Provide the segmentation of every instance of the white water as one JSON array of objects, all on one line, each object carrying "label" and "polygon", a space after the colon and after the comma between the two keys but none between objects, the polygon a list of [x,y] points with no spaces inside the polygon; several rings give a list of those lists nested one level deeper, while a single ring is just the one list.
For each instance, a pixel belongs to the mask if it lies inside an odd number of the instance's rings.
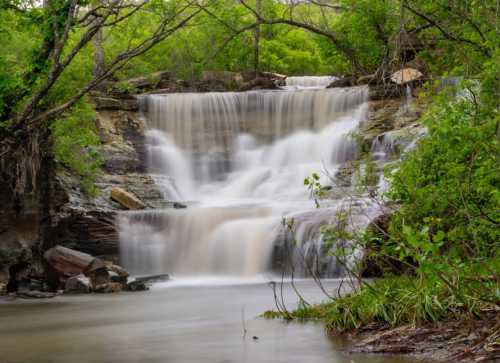
[{"label": "white water", "polygon": [[[322,243],[318,235],[319,226],[332,219],[343,200],[325,201],[328,210],[316,210],[303,183],[304,178],[325,168],[332,172],[342,163],[356,156],[356,145],[350,134],[367,116],[367,88],[319,89],[233,93],[177,94],[147,96],[143,101],[143,108],[150,129],[147,133],[148,167],[169,200],[188,201],[188,209],[143,211],[123,214],[119,220],[122,262],[133,274],[160,273],[167,272],[175,276],[216,275],[255,277],[270,270],[282,230],[281,221],[284,216],[296,216],[300,230],[302,212],[314,215],[314,228],[297,231],[298,244],[305,247]],[[328,257],[325,270],[330,277],[340,274],[332,258]],[[322,183],[328,183],[327,177],[322,177]]]},{"label": "white water", "polygon": [[320,88],[324,88],[333,82],[336,78],[332,76],[307,76],[293,77],[286,77],[286,85],[293,87],[303,87]]}]

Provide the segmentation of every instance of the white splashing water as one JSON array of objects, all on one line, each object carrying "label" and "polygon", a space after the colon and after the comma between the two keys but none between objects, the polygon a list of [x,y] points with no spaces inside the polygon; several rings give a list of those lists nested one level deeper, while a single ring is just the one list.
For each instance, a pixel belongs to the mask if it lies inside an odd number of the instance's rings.
[{"label": "white splashing water", "polygon": [[[167,272],[177,276],[208,275],[255,276],[270,270],[281,230],[281,217],[314,210],[314,206],[303,183],[304,178],[325,168],[332,172],[342,163],[356,156],[356,143],[350,135],[367,116],[368,88],[357,87],[346,89],[332,89],[272,91],[256,91],[240,93],[173,94],[148,96],[143,99],[142,106],[150,129],[147,133],[148,168],[169,199],[188,201],[189,207],[185,209],[156,210],[125,213],[119,218],[122,263],[134,274],[159,273]],[[300,235],[300,243],[305,245],[314,239],[318,244],[317,229]],[[330,201],[331,208],[340,205],[342,201]],[[329,266],[330,275],[338,274],[334,266]]]},{"label": "white splashing water", "polygon": [[286,86],[295,87],[303,87],[320,88],[324,88],[331,84],[336,78],[332,76],[302,76],[296,77],[292,76],[286,78]]}]

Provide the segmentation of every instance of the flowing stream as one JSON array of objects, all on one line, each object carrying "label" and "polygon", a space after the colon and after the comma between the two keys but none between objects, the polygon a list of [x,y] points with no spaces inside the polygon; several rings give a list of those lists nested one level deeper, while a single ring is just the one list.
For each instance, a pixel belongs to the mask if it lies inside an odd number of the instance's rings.
[{"label": "flowing stream", "polygon": [[[320,255],[320,274],[330,277],[340,276],[342,271],[332,257],[324,255],[319,227],[335,219],[335,213],[344,203],[342,197],[324,201],[324,208],[317,210],[304,183],[304,178],[323,170],[333,173],[345,162],[356,157],[356,143],[351,134],[367,116],[368,89],[364,87],[325,89],[328,79],[321,77],[305,77],[301,86],[298,78],[288,78],[295,88],[278,91],[262,91],[215,93],[150,95],[142,98],[142,110],[149,129],[147,133],[148,167],[151,174],[163,191],[166,200],[182,201],[189,206],[185,209],[151,210],[125,213],[119,218],[121,262],[134,274],[169,273],[176,277],[199,276],[221,276],[254,277],[277,270],[277,260],[283,257],[283,216],[297,220],[295,237],[303,260],[310,259],[311,254]],[[361,226],[367,224],[370,216],[366,214],[356,222]],[[365,210],[370,210],[364,199],[357,204]],[[307,268],[298,268],[299,275],[307,276]],[[320,181],[327,184],[331,181],[324,175]]]},{"label": "flowing stream", "polygon": [[[275,306],[271,290],[264,284],[222,285],[219,279],[218,286],[196,286],[156,287],[147,292],[100,295],[61,296],[49,301],[31,300],[11,302],[0,299],[0,363],[163,363],[245,363],[352,363],[408,363],[413,360],[383,356],[351,356],[340,351],[344,345],[342,341],[328,338],[320,324],[301,324],[255,318],[260,313]],[[325,297],[311,281],[300,281],[296,284],[307,300],[318,301]],[[284,296],[291,309],[298,299],[290,287],[285,285]],[[326,282],[327,289],[336,290],[336,282]],[[248,334],[242,335],[245,327]]]}]

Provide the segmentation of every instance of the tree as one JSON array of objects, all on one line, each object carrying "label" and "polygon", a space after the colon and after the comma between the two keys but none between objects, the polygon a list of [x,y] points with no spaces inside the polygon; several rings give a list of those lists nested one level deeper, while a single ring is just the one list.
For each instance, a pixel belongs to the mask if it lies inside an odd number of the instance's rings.
[{"label": "tree", "polygon": [[[67,111],[92,90],[124,66],[132,59],[141,55],[182,28],[201,11],[188,1],[179,1],[151,3],[147,0],[136,2],[121,0],[109,0],[91,4],[81,0],[47,0],[42,8],[32,5],[30,1],[21,1],[7,0],[2,3],[2,12],[15,13],[17,20],[39,29],[42,33],[41,42],[35,47],[27,69],[21,71],[19,76],[2,96],[8,99],[2,115],[2,139],[0,143],[0,175],[16,193],[25,192],[29,184],[36,190],[37,177],[43,158],[50,153],[49,140],[51,120]],[[80,87],[69,90],[63,99],[51,99],[51,93],[60,86],[61,78],[90,45],[94,38],[98,44],[100,34],[129,20],[142,11],[148,11],[156,21],[156,26],[152,32],[120,49],[105,65],[99,50],[95,53],[99,70]]]}]

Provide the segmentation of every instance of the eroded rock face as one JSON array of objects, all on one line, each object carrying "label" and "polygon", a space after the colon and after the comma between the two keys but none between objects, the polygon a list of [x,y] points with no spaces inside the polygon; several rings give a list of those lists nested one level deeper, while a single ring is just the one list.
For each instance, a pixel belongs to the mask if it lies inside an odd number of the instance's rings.
[{"label": "eroded rock face", "polygon": [[97,127],[102,144],[101,149],[101,154],[104,159],[103,173],[97,177],[95,184],[99,194],[95,197],[90,197],[83,192],[80,187],[80,180],[67,172],[59,171],[54,179],[54,193],[59,200],[57,208],[54,212],[52,223],[49,229],[48,239],[52,246],[58,244],[64,246],[96,256],[111,258],[118,256],[119,238],[115,223],[116,214],[125,209],[122,205],[111,198],[112,190],[124,190],[135,197],[137,206],[144,208],[162,208],[165,204],[162,193],[156,186],[153,180],[146,172],[144,137],[145,126],[144,121],[138,113],[121,110],[104,110],[97,113]]}]

